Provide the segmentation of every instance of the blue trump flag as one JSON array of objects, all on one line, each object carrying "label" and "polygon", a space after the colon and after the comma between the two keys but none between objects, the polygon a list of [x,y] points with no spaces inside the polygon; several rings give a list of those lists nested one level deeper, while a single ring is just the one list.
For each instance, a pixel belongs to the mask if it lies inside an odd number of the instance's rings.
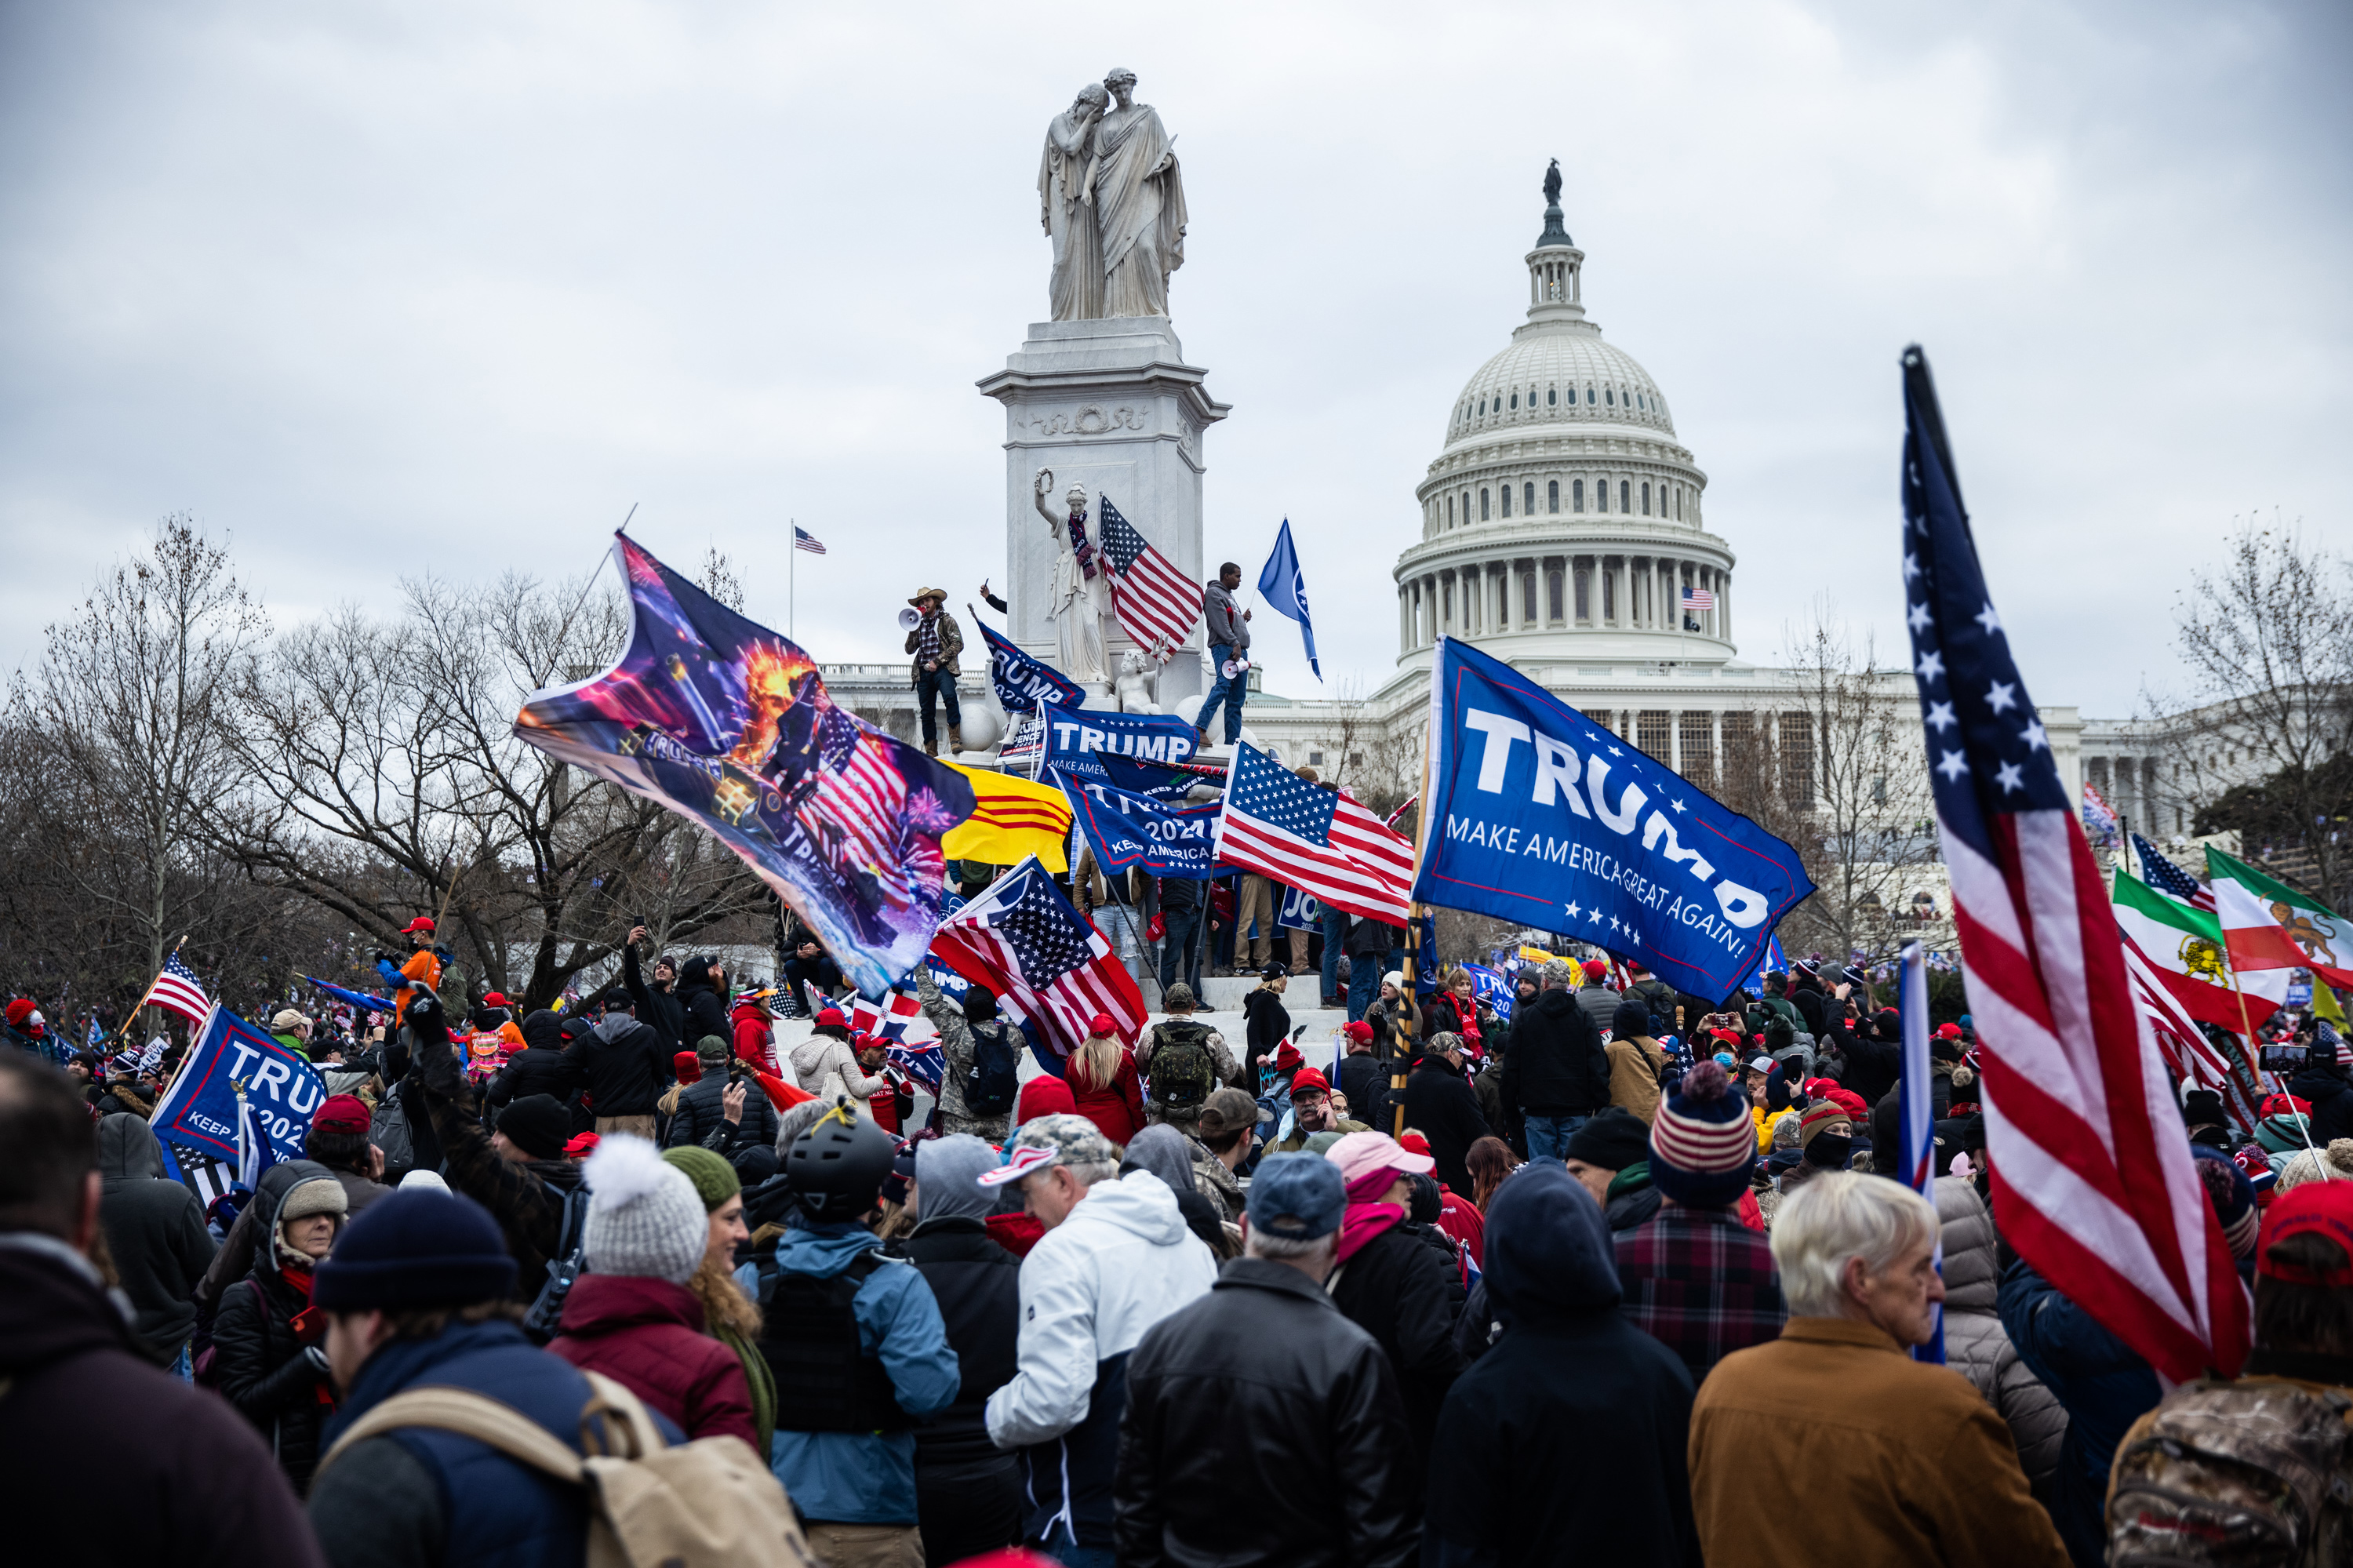
[{"label": "blue trump flag", "polygon": [[1494,969],[1478,965],[1463,965],[1473,982],[1474,1001],[1493,1009],[1499,1020],[1508,1024],[1512,1020],[1514,1005],[1516,1000],[1515,986],[1509,977]]},{"label": "blue trump flag", "polygon": [[1107,874],[1140,867],[1150,874],[1201,881],[1215,875],[1215,834],[1221,801],[1181,808],[1058,770],[1055,777],[1071,802],[1075,816],[1094,853],[1097,863]]},{"label": "blue trump flag", "polygon": [[1043,708],[1047,728],[1046,766],[1096,783],[1113,783],[1097,756],[1117,756],[1143,761],[1170,764],[1188,761],[1197,745],[1197,732],[1189,721],[1178,715],[1126,715],[1109,711],[1057,705]]},{"label": "blue trump flag", "polygon": [[353,991],[324,981],[315,977],[305,975],[304,980],[331,999],[362,1011],[389,1014],[394,1011],[391,999]]},{"label": "blue trump flag", "polygon": [[1641,960],[1662,978],[1697,996],[1727,997],[1753,967],[1780,916],[1814,890],[1794,849],[1587,719],[1510,666],[1451,638],[1440,640],[1432,682],[1430,782],[1415,899],[1551,929]]},{"label": "blue trump flag", "polygon": [[1093,758],[1113,788],[1163,801],[1183,802],[1195,784],[1206,781],[1201,774],[1150,763],[1139,762],[1109,752],[1097,753]]},{"label": "blue trump flag", "polygon": [[1008,714],[1034,712],[1042,705],[1077,705],[1085,699],[1084,690],[1043,662],[1024,652],[1009,640],[988,627],[968,605],[967,609],[983,635],[990,654],[990,675],[1000,705]]},{"label": "blue trump flag", "polygon": [[630,596],[633,621],[629,644],[612,667],[586,680],[533,693],[512,725],[517,738],[699,823],[752,868],[812,930],[861,994],[879,999],[923,957],[939,922],[944,867],[939,839],[973,812],[973,789],[966,779],[832,701],[814,659],[798,645],[727,609],[621,535],[615,546]]},{"label": "blue trump flag", "polygon": [[1281,525],[1275,545],[1259,577],[1258,588],[1272,610],[1296,621],[1301,629],[1305,654],[1317,679],[1321,681],[1320,662],[1316,652],[1307,596],[1294,545],[1286,517]]},{"label": "blue trump flag", "polygon": [[260,1163],[303,1157],[303,1143],[312,1118],[326,1097],[323,1083],[302,1053],[280,1042],[265,1031],[215,1004],[179,1071],[150,1118],[158,1136],[232,1165],[240,1160],[238,1084],[242,1084],[254,1125],[267,1137],[272,1156]]}]

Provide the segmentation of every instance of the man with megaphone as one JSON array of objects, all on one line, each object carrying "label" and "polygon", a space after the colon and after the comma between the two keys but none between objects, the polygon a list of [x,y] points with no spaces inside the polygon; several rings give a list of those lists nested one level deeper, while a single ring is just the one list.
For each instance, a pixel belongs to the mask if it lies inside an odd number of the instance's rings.
[{"label": "man with megaphone", "polygon": [[948,726],[951,756],[963,750],[961,711],[956,686],[963,640],[959,624],[944,608],[946,593],[943,588],[923,588],[900,614],[901,625],[906,630],[905,651],[913,656],[913,683],[918,696],[923,740],[927,755],[938,757],[935,704],[944,700]]}]

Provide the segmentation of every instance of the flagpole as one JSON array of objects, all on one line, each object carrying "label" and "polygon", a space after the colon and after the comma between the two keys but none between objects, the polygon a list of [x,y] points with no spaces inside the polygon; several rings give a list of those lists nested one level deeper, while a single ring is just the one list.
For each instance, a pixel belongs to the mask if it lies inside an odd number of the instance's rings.
[{"label": "flagpole", "polygon": [[[1417,901],[1409,901],[1409,919],[1398,1031],[1406,1047],[1394,1064],[1390,1083],[1394,1102],[1392,1138],[1400,1137],[1404,1128],[1404,1094],[1407,1087],[1413,1044],[1417,970],[1416,953],[1423,906]],[[1430,783],[1434,727],[1437,722],[1440,681],[1432,677],[1432,714],[1425,727],[1423,768],[1421,779],[1421,810],[1417,819],[1416,876],[1418,881],[1419,859],[1428,837]],[[1433,672],[1443,656],[1443,637],[1433,661]]]},{"label": "flagpole", "polygon": [[[102,1055],[106,1046],[125,1036],[136,1022],[140,1013],[151,1008],[151,1000],[155,982],[163,975],[160,969],[142,995],[142,1001],[132,1009],[122,1024],[101,1043],[99,1048]],[[167,965],[170,958],[177,953],[188,938],[186,933],[174,943],[166,961]]]},{"label": "flagpole", "polygon": [[788,639],[797,642],[797,564],[799,552],[797,518],[788,518],[790,557],[788,564]]}]

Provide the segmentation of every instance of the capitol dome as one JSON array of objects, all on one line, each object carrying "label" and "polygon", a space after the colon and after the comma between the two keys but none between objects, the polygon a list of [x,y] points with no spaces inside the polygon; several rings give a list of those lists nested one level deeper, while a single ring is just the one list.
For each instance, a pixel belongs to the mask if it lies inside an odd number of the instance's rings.
[{"label": "capitol dome", "polygon": [[1705,476],[1678,440],[1668,403],[1651,376],[1586,317],[1581,296],[1584,256],[1564,228],[1556,163],[1546,182],[1546,228],[1526,257],[1530,293],[1525,323],[1466,383],[1447,415],[1443,446],[1416,492],[1423,512],[1421,539],[1399,557],[1400,664],[1428,662],[1439,636],[1457,636],[1524,666],[1547,661],[1662,664],[1720,663],[1733,656],[1727,596],[1733,552],[1702,525]]}]

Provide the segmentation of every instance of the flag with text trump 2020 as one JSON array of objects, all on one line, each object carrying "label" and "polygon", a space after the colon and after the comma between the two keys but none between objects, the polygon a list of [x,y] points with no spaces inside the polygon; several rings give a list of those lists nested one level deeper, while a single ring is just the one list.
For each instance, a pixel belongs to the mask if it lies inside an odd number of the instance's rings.
[{"label": "flag with text trump 2020", "polygon": [[194,1040],[183,1065],[152,1112],[152,1126],[162,1139],[231,1163],[239,1160],[237,1086],[241,1085],[257,1119],[280,1160],[303,1158],[305,1139],[316,1111],[327,1097],[322,1080],[303,1054],[216,1003]]},{"label": "flag with text trump 2020", "polygon": [[615,547],[632,603],[631,641],[611,667],[586,680],[533,692],[512,726],[517,738],[700,823],[741,858],[806,922],[861,994],[877,1000],[922,959],[939,923],[944,870],[940,838],[974,812],[974,789],[965,778],[831,700],[814,659],[797,644],[721,604],[620,535]]},{"label": "flag with text trump 2020", "polygon": [[1440,642],[1431,691],[1431,768],[1416,900],[1497,916],[1579,938],[1643,963],[1662,979],[1704,999],[1725,999],[1751,969],[1781,916],[1814,890],[1795,849],[1567,706],[1514,668],[1451,638]]}]

